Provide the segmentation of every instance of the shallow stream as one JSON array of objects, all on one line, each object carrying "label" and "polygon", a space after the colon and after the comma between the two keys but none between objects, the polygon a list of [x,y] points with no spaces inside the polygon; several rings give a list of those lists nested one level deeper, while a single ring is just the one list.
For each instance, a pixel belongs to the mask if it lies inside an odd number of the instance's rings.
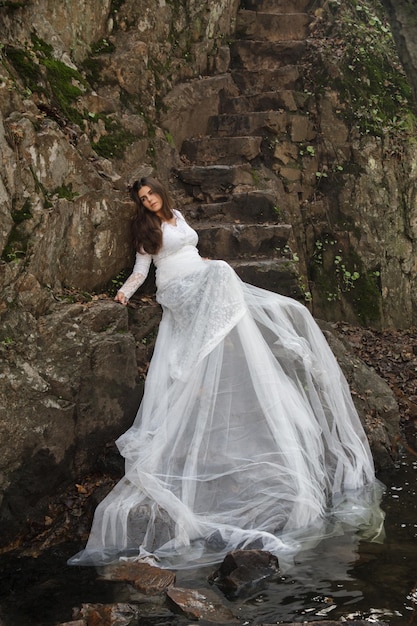
[{"label": "shallow stream", "polygon": [[[306,554],[291,573],[270,582],[262,590],[243,600],[224,601],[240,619],[242,625],[279,624],[287,622],[303,623],[344,618],[367,619],[371,623],[379,619],[393,626],[407,626],[417,623],[417,458],[403,456],[393,470],[383,472],[379,477],[387,487],[382,504],[386,517],[385,530],[387,539],[381,544],[354,541],[352,537],[336,537],[322,541],[318,547]],[[72,607],[79,607],[84,603],[106,603],[134,601],[129,585],[97,579],[95,568],[66,567],[66,559],[79,549],[78,545],[63,544],[44,553],[36,559],[22,556],[17,552],[0,557],[0,624],[7,626],[52,626],[72,619]],[[162,604],[144,605],[144,613],[138,624],[142,626],[180,626],[198,623],[175,614]],[[178,572],[176,586],[191,587],[208,587],[207,578],[214,568]]]}]

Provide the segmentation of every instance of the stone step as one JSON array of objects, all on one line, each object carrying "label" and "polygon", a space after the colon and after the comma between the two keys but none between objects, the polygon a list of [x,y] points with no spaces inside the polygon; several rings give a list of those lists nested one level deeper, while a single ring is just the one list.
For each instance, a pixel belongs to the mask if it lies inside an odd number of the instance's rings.
[{"label": "stone step", "polygon": [[249,255],[267,255],[271,257],[276,256],[278,250],[282,250],[288,243],[292,228],[291,225],[281,224],[236,224],[227,223],[223,224],[212,224],[198,225],[197,230],[199,237],[199,249],[202,256],[210,256],[216,258],[226,259],[242,257]]},{"label": "stone step", "polygon": [[289,65],[276,69],[266,69],[254,71],[250,70],[235,70],[231,72],[232,78],[242,94],[249,95],[269,91],[274,91],[282,89],[296,89],[300,80],[300,73],[298,67],[293,65]]},{"label": "stone step", "polygon": [[[292,142],[299,142],[312,141],[317,135],[313,120],[306,114],[292,113],[281,110],[269,110],[267,111],[258,111],[246,113],[228,114],[224,114],[213,116],[209,118],[208,127],[208,132],[213,135],[216,134],[223,136],[237,136],[253,134],[257,135],[268,136],[271,134],[278,136],[285,134],[289,136]],[[299,93],[295,93],[295,102],[301,108],[304,102],[304,98],[299,101]]]},{"label": "stone step", "polygon": [[232,198],[225,202],[199,204],[192,209],[188,214],[194,222],[202,221],[219,222],[233,221],[244,223],[258,223],[277,222],[278,216],[276,208],[276,200],[275,195],[271,192],[255,190],[250,192],[233,194]]},{"label": "stone step", "polygon": [[229,263],[243,281],[270,291],[298,299],[303,301],[303,295],[299,285],[299,278],[297,265],[291,261],[283,259],[258,259],[252,260],[231,260]]},{"label": "stone step", "polygon": [[291,111],[298,111],[298,100],[294,95],[298,93],[291,90],[283,90],[278,92],[274,92],[262,93],[257,95],[247,96],[239,96],[234,98],[230,98],[223,102],[221,108],[221,113],[238,114],[243,114],[256,111],[259,112],[264,111],[276,111],[280,109]]},{"label": "stone step", "polygon": [[287,121],[287,113],[284,111],[257,111],[253,112],[236,114],[222,114],[213,116],[209,118],[207,132],[212,135],[217,134],[223,136],[255,135],[269,133],[279,134],[286,131]]},{"label": "stone step", "polygon": [[303,13],[307,12],[313,3],[312,0],[244,0],[244,8],[248,10],[258,11],[264,13]]},{"label": "stone step", "polygon": [[183,167],[176,170],[178,177],[185,185],[192,196],[201,201],[215,201],[228,200],[234,191],[248,191],[256,186],[251,166],[247,164],[242,165],[215,165],[201,166],[195,165],[187,167]]},{"label": "stone step", "polygon": [[230,45],[231,57],[231,69],[242,69],[251,71],[270,70],[276,70],[281,67],[289,65],[295,65],[297,62],[306,51],[306,41],[293,41],[275,42],[248,40],[236,40]]},{"label": "stone step", "polygon": [[237,15],[236,32],[236,37],[242,37],[253,40],[263,40],[271,42],[286,41],[297,41],[305,39],[308,34],[308,28],[311,18],[307,13],[283,13],[279,14],[271,13],[261,13],[257,11],[240,10]]},{"label": "stone step", "polygon": [[251,161],[257,157],[261,151],[261,147],[262,137],[257,136],[217,137],[204,136],[185,140],[182,145],[181,153],[188,158],[191,162],[202,165],[221,164],[235,164],[239,162]]}]

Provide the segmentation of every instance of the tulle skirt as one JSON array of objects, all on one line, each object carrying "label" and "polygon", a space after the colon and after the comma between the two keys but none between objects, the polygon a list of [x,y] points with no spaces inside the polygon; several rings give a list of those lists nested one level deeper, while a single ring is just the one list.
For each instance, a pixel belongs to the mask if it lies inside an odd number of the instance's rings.
[{"label": "tulle skirt", "polygon": [[179,568],[219,562],[230,550],[252,548],[267,550],[278,556],[281,565],[290,564],[295,554],[330,534],[360,529],[370,538],[380,536],[383,516],[379,508],[381,485],[376,481],[370,449],[344,377],[322,333],[305,306],[292,299],[243,283],[227,263],[220,261],[204,261],[191,245],[161,262],[157,269],[158,299],[164,310],[141,404],[134,425],[116,442],[125,460],[125,475],[97,508],[86,549],[68,560],[73,565],[103,565],[122,558],[134,559],[152,556],[163,567]]}]

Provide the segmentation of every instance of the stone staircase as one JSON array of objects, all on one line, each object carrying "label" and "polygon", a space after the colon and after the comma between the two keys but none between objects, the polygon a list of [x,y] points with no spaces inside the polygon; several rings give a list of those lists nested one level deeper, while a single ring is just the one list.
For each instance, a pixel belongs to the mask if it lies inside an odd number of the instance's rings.
[{"label": "stone staircase", "polygon": [[[237,15],[236,39],[230,46],[230,70],[237,92],[223,97],[218,115],[211,116],[205,134],[185,140],[181,150],[183,161],[188,164],[178,169],[177,175],[191,201],[187,213],[199,235],[202,256],[227,259],[243,280],[286,295],[301,297],[296,259],[290,250],[294,241],[291,225],[282,221],[284,212],[280,207],[286,200],[285,195],[295,191],[297,169],[291,161],[291,142],[308,141],[314,134],[314,130],[302,111],[305,95],[297,90],[300,80],[298,63],[305,50],[310,16],[307,11],[311,0],[245,0]],[[293,157],[298,153],[298,147],[294,144]]]}]

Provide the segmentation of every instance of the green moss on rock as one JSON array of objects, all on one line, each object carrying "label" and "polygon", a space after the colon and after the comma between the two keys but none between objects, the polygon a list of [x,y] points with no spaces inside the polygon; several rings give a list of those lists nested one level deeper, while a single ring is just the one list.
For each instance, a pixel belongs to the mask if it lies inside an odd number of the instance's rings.
[{"label": "green moss on rock", "polygon": [[71,201],[78,196],[79,196],[79,192],[73,191],[71,182],[67,185],[64,184],[57,188],[51,195],[57,195],[59,199],[60,198],[66,199],[70,201]]},{"label": "green moss on rock", "polygon": [[323,85],[331,85],[338,92],[344,105],[343,114],[350,123],[355,124],[362,133],[368,133],[378,136],[409,130],[416,126],[416,120],[411,89],[399,60],[391,31],[382,6],[379,0],[347,0],[343,2],[328,2],[325,24],[329,25],[325,38],[320,40],[322,44],[320,55],[325,61],[327,68],[319,82]]},{"label": "green moss on rock", "polygon": [[15,224],[19,224],[28,219],[32,218],[31,207],[31,203],[29,199],[26,199],[21,209],[13,209],[11,215],[13,220]]},{"label": "green moss on rock", "polygon": [[370,271],[368,272],[363,272],[355,284],[355,289],[348,294],[354,310],[357,314],[360,321],[365,325],[372,325],[378,322],[381,317],[381,310],[382,298],[379,283],[379,271]]},{"label": "green moss on rock", "polygon": [[32,92],[41,93],[50,99],[51,106],[55,107],[70,121],[78,124],[82,124],[82,115],[74,106],[75,101],[84,91],[87,85],[83,77],[77,70],[54,58],[52,46],[33,34],[32,39],[32,49],[25,49],[14,46],[6,46],[4,51],[6,58],[11,64],[25,87]]},{"label": "green moss on rock", "polygon": [[315,286],[324,307],[332,306],[332,303],[345,301],[357,316],[359,321],[364,324],[378,324],[381,316],[381,291],[379,283],[379,270],[366,270],[361,259],[355,250],[347,243],[342,244],[335,233],[326,233],[316,240],[315,253],[309,267],[310,279]]},{"label": "green moss on rock", "polygon": [[26,88],[27,88],[32,92],[43,92],[44,88],[40,85],[43,83],[44,77],[38,62],[35,62],[34,58],[27,50],[9,45],[4,47],[4,53],[6,58],[11,64]]},{"label": "green moss on rock", "polygon": [[16,261],[25,257],[27,249],[28,244],[28,240],[27,236],[22,234],[19,230],[18,226],[15,226],[12,230],[10,234],[6,245],[4,248],[1,258],[4,261],[8,263]]},{"label": "green moss on rock", "polygon": [[92,144],[93,149],[101,156],[105,158],[120,158],[124,155],[126,148],[134,142],[136,138],[134,134],[124,129],[120,123],[116,118],[103,115],[98,116],[104,121],[107,134],[102,136],[98,141]]}]

